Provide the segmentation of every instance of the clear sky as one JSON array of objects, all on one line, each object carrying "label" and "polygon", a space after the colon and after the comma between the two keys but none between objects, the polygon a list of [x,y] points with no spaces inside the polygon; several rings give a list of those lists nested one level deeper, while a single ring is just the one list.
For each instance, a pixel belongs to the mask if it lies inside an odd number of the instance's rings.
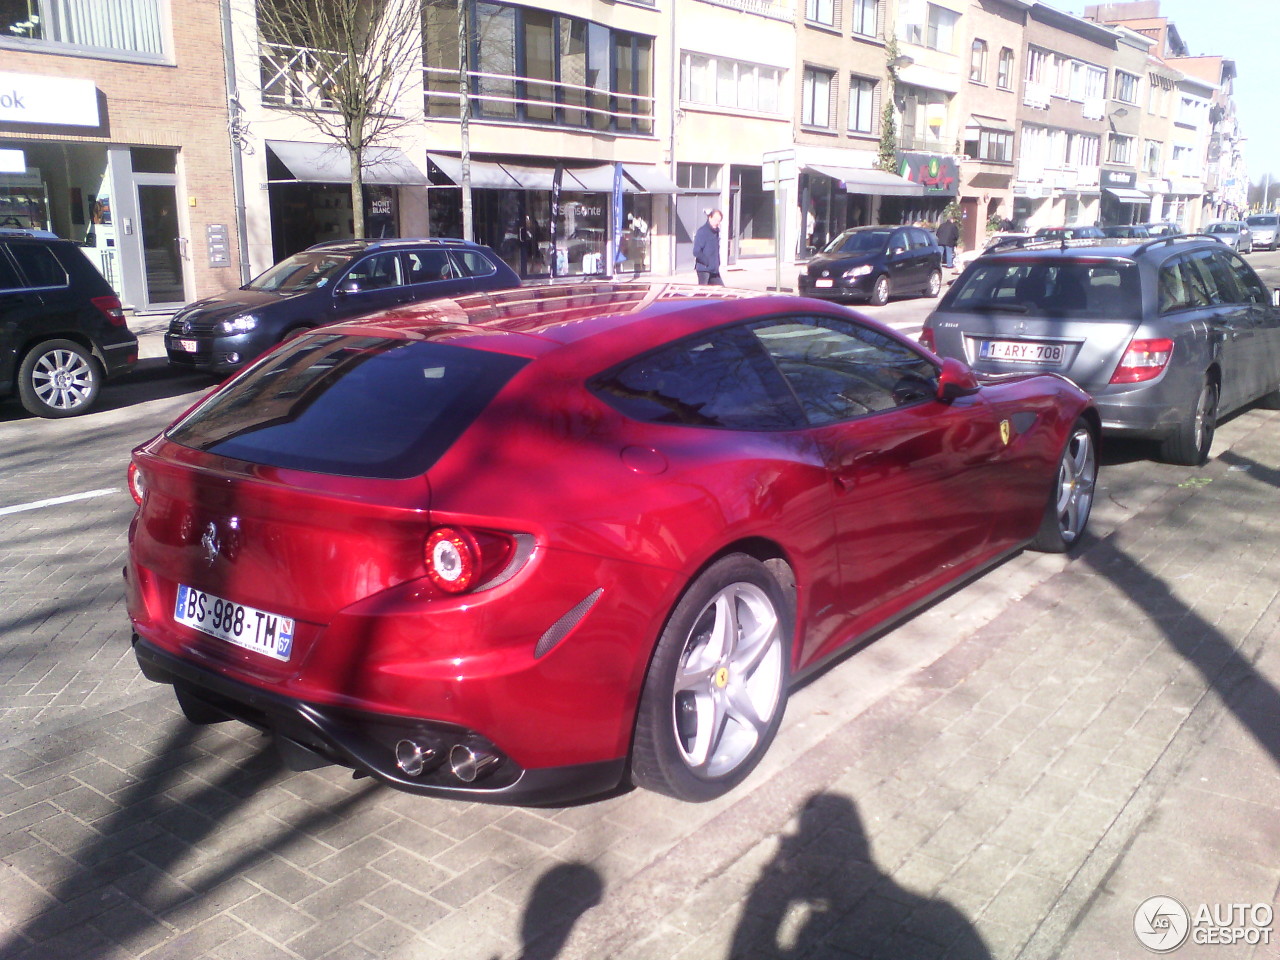
[{"label": "clear sky", "polygon": [[[1173,21],[1192,55],[1221,55],[1235,60],[1238,75],[1235,81],[1235,99],[1242,132],[1247,138],[1245,149],[1249,178],[1257,184],[1270,171],[1274,182],[1280,178],[1280,0],[1160,0],[1161,15]],[[1045,0],[1051,5],[1079,15],[1083,13],[1087,0]]]}]

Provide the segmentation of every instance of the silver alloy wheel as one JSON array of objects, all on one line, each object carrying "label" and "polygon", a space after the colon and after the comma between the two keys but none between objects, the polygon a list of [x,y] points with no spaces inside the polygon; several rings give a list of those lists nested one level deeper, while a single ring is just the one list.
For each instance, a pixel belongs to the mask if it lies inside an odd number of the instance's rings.
[{"label": "silver alloy wheel", "polygon": [[932,271],[929,277],[927,291],[927,296],[931,298],[939,296],[941,288],[941,274],[937,271]]},{"label": "silver alloy wheel", "polygon": [[1060,464],[1056,502],[1059,533],[1067,544],[1073,543],[1082,534],[1088,519],[1094,495],[1096,475],[1096,456],[1092,434],[1086,427],[1077,425],[1064,451]]},{"label": "silver alloy wheel", "polygon": [[1206,433],[1211,434],[1214,428],[1215,391],[1213,385],[1206,381],[1197,399],[1193,423],[1194,450],[1205,453],[1205,441]]},{"label": "silver alloy wheel", "polygon": [[780,704],[784,677],[782,624],[770,596],[754,584],[738,581],[717,592],[700,612],[685,643],[676,672],[672,702],[677,745],[684,763],[697,775],[709,778],[726,776],[747,760],[767,733]]},{"label": "silver alloy wheel", "polygon": [[74,410],[89,401],[93,396],[95,374],[90,361],[78,353],[64,349],[52,349],[40,356],[32,369],[31,384],[36,396],[50,408],[61,411]]}]

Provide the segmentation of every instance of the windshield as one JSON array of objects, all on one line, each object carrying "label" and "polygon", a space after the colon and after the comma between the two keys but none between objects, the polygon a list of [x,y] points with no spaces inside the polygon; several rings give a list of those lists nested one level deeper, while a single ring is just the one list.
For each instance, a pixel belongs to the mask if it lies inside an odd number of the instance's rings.
[{"label": "windshield", "polygon": [[1273,215],[1256,215],[1247,218],[1246,223],[1252,226],[1276,226],[1280,221],[1280,217]]},{"label": "windshield", "polygon": [[1140,286],[1136,266],[1130,262],[1086,262],[1056,259],[1034,260],[1021,257],[1002,257],[988,263],[980,263],[957,281],[940,306],[940,310],[984,312],[1004,312],[1053,317],[1112,319],[1133,319],[1141,317]]},{"label": "windshield", "polygon": [[879,253],[885,251],[891,231],[867,231],[849,230],[839,235],[824,248],[823,253]]},{"label": "windshield", "polygon": [[1207,233],[1234,233],[1239,231],[1239,225],[1234,223],[1216,223],[1208,226]]},{"label": "windshield", "polygon": [[350,255],[307,251],[294,255],[279,263],[245,285],[244,289],[272,292],[292,293],[315,289],[327,285],[350,261]]}]

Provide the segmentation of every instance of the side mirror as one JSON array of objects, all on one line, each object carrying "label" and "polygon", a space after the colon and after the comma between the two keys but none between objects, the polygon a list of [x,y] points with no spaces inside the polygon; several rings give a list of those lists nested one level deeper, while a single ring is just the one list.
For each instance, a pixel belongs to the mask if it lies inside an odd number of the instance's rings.
[{"label": "side mirror", "polygon": [[359,280],[349,278],[340,283],[336,289],[336,293],[343,296],[360,293],[362,290],[361,284]]},{"label": "side mirror", "polygon": [[951,403],[957,398],[974,394],[980,389],[972,370],[965,363],[955,358],[944,358],[942,368],[938,377],[937,398],[940,402]]}]

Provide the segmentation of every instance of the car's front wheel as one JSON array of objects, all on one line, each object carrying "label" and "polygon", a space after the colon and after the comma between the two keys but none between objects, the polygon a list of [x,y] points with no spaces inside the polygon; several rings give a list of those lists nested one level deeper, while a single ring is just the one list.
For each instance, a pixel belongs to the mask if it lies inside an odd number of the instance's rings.
[{"label": "car's front wheel", "polygon": [[785,597],[777,580],[761,562],[742,554],[731,554],[714,563],[691,584],[673,611],[657,644],[641,697],[633,745],[632,780],[640,786],[686,801],[705,801],[720,796],[742,781],[761,759],[779,727],[784,710],[789,673],[790,633]]},{"label": "car's front wheel", "polygon": [[1093,503],[1097,472],[1096,437],[1089,424],[1083,419],[1078,419],[1074,425],[1060,457],[1057,477],[1043,516],[1040,528],[1031,544],[1032,549],[1062,554],[1078,543],[1086,527]]},{"label": "car's front wheel", "polygon": [[885,305],[888,302],[890,294],[890,284],[888,276],[883,274],[875,279],[869,299],[870,304],[877,306]]},{"label": "car's front wheel", "polygon": [[97,362],[86,348],[70,340],[56,339],[37,344],[25,357],[19,369],[18,386],[19,399],[25,409],[33,415],[48,418],[63,418],[87,412],[96,400],[101,386],[102,372]]},{"label": "car's front wheel", "polygon": [[942,283],[942,277],[940,271],[932,270],[928,278],[925,290],[925,296],[931,298],[935,298],[940,294]]},{"label": "car's front wheel", "polygon": [[1170,436],[1163,441],[1160,453],[1163,461],[1174,464],[1193,466],[1200,466],[1207,460],[1215,432],[1219,394],[1218,385],[1211,379],[1206,377],[1198,394],[1193,408]]}]

